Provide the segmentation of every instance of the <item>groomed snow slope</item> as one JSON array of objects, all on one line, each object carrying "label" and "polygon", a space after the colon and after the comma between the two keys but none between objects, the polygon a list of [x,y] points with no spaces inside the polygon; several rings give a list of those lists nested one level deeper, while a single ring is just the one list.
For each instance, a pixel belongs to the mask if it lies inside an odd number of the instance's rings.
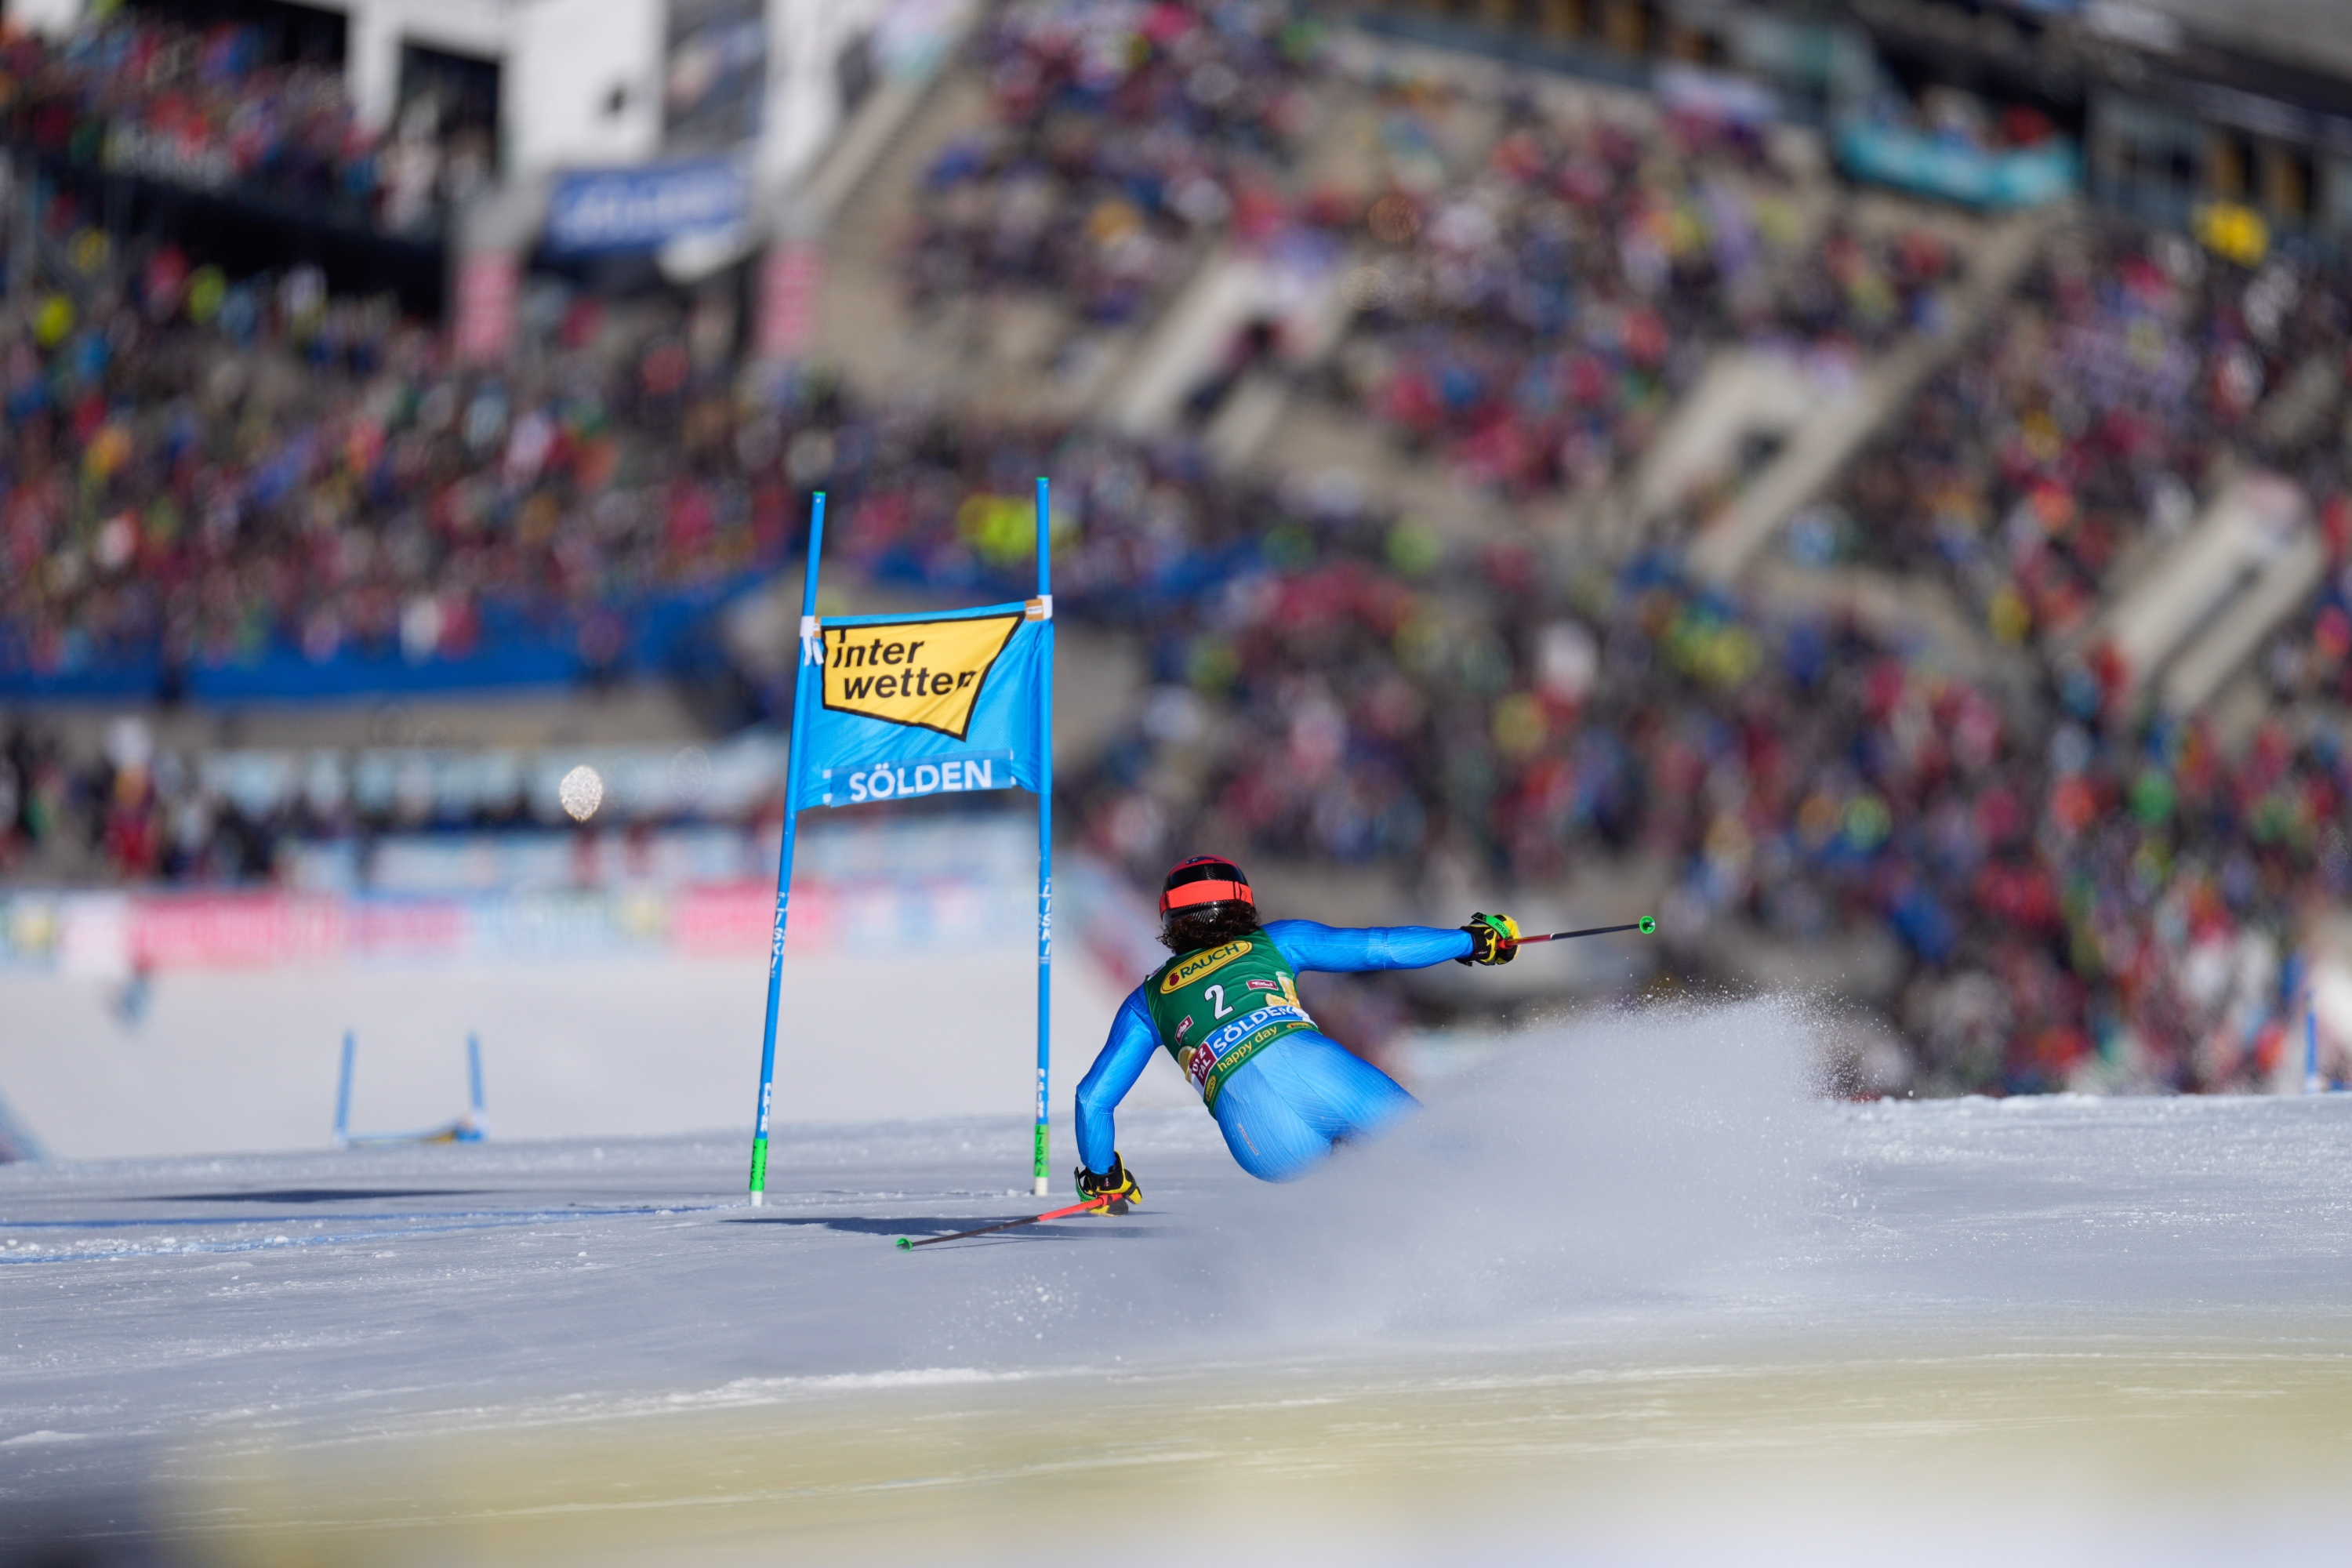
[{"label": "groomed snow slope", "polygon": [[0,1185],[0,1539],[115,1531],[201,1563],[1297,1562],[2338,1562],[2352,1415],[2352,1100],[1971,1101],[1843,1106],[1807,1098],[1803,1011],[1761,1005],[1606,1018],[1536,1037],[1436,1090],[1423,1117],[1294,1186],[1263,1187],[1236,1173],[1197,1110],[1129,1118],[1120,1142],[1146,1187],[1147,1209],[903,1253],[890,1240],[1024,1212],[1024,1130],[1017,1120],[795,1131],[777,1152],[771,1207],[742,1207],[736,1137],[11,1167]]}]

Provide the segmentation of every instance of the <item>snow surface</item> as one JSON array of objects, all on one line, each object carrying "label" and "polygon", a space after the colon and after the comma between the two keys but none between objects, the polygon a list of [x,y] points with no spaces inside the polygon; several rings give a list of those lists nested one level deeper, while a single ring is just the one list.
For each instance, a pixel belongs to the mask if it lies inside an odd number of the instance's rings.
[{"label": "snow surface", "polygon": [[1982,1100],[1836,1106],[1805,1091],[1812,1023],[1800,1006],[1758,1005],[1604,1016],[1538,1035],[1433,1089],[1425,1115],[1297,1184],[1271,1188],[1237,1173],[1198,1109],[1129,1116],[1120,1138],[1149,1206],[903,1253],[890,1242],[1025,1212],[1025,1128],[1013,1117],[790,1130],[776,1152],[767,1208],[742,1205],[743,1139],[719,1135],[0,1168],[0,1541],[113,1531],[203,1563],[1087,1562],[1877,1562],[2340,1561],[2352,1422],[2352,1100]]},{"label": "snow surface", "polygon": [[[506,967],[271,969],[158,974],[145,1016],[129,1024],[112,1009],[120,987],[78,977],[0,970],[0,1104],[54,1159],[319,1149],[330,1142],[343,1031],[356,1031],[353,1130],[391,1131],[444,1125],[466,1107],[465,1037],[481,1037],[489,1126],[502,1137],[533,1139],[692,1132],[748,1119],[754,1100],[767,986],[764,953],[747,960],[638,959]],[[780,1028],[777,1114],[788,1121],[869,1121],[890,1117],[1026,1116],[1034,1092],[1035,963],[1024,925],[1007,945],[980,952],[788,953]],[[1080,952],[1055,966],[1055,1081],[1063,1100],[1090,1061],[1125,991]],[[1171,1065],[1146,1079],[1147,1103],[1180,1106],[1191,1094]]]}]

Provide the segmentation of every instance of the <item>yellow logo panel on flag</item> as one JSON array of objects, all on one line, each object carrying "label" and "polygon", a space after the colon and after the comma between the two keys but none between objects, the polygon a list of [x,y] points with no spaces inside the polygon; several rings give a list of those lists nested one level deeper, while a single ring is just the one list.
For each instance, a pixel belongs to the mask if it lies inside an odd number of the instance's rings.
[{"label": "yellow logo panel on flag", "polygon": [[981,617],[824,628],[823,704],[825,709],[941,732],[961,742],[965,738],[976,700],[992,667],[1024,618],[1019,614]]}]

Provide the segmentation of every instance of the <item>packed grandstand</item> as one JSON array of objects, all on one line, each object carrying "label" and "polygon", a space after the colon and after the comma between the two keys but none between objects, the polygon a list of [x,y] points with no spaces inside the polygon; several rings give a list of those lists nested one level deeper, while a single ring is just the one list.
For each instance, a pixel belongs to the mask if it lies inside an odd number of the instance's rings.
[{"label": "packed grandstand", "polygon": [[[811,492],[830,495],[829,569],[907,603],[1024,593],[1027,480],[1055,478],[1060,614],[1137,649],[1142,678],[1102,743],[1057,779],[1061,819],[1078,846],[1143,882],[1199,846],[1366,879],[1395,895],[1470,885],[1499,902],[1615,884],[1655,893],[1676,973],[1745,980],[1722,956],[1744,944],[1888,954],[1864,997],[1903,1037],[1919,1090],[2250,1087],[2276,1074],[2310,921],[2352,895],[2341,711],[2352,696],[2352,586],[2343,396],[2352,279],[2315,245],[2234,258],[2170,229],[2073,205],[1994,218],[1849,184],[1790,128],[1568,79],[1526,79],[1425,47],[1388,49],[1305,7],[1015,2],[986,15],[931,100],[977,109],[881,168],[902,211],[882,273],[835,267],[827,297],[929,330],[974,300],[1030,298],[1059,316],[1049,356],[1124,327],[1136,354],[1191,353],[1174,416],[1130,426],[887,386],[845,363],[746,365],[694,298],[605,299],[575,277],[532,285],[509,363],[462,360],[444,330],[301,265],[233,277],[163,234],[121,234],[68,184],[25,180],[0,320],[0,856],[15,885],[282,886],[318,845],[373,848],[420,836],[572,834],[514,760],[432,789],[366,788],[370,747],[289,747],[274,786],[241,787],[205,756],[61,728],[33,698],[142,703],[673,678],[722,686],[728,723],[784,723],[790,685],[712,627],[726,605],[796,566]],[[462,195],[438,172],[420,195],[300,73],[247,84],[234,39],[112,21],[66,43],[0,45],[0,108],[15,147],[56,151],[95,112],[145,172],[272,182],[406,226]],[[1811,437],[1807,425],[1725,416],[1725,451],[1671,486],[1657,458],[1732,383],[1714,373],[1742,354],[1901,395],[1734,575],[1701,570],[1694,552]],[[1204,268],[1287,247],[1345,307],[1327,344],[1256,316],[1186,345],[1161,331]],[[2233,601],[2138,606],[2168,558],[2226,530],[2241,493],[2277,500],[2222,574],[2275,609],[2252,624]],[[773,834],[776,802],[750,786],[649,792],[615,808],[633,831]],[[1236,463],[1209,437],[1247,377],[1279,389],[1271,436]],[[1285,433],[1320,425],[1364,433],[1381,468],[1351,473]],[[2214,627],[2253,626],[2192,702],[2175,679]],[[1422,499],[1452,489],[1487,508],[1451,516]],[[2004,238],[2026,258],[2009,279],[1984,261]]]}]

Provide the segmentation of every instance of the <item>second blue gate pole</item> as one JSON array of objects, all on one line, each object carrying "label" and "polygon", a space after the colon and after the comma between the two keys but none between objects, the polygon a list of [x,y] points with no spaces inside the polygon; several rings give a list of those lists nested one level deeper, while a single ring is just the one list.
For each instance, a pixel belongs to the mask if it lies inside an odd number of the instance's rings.
[{"label": "second blue gate pole", "polygon": [[1039,688],[1041,745],[1038,787],[1039,820],[1038,826],[1039,864],[1036,1079],[1034,1159],[1034,1194],[1049,1194],[1049,1111],[1052,941],[1052,824],[1055,633],[1050,580],[1050,497],[1048,479],[1041,477],[1036,480],[1035,518],[1038,600],[1043,626]]}]

